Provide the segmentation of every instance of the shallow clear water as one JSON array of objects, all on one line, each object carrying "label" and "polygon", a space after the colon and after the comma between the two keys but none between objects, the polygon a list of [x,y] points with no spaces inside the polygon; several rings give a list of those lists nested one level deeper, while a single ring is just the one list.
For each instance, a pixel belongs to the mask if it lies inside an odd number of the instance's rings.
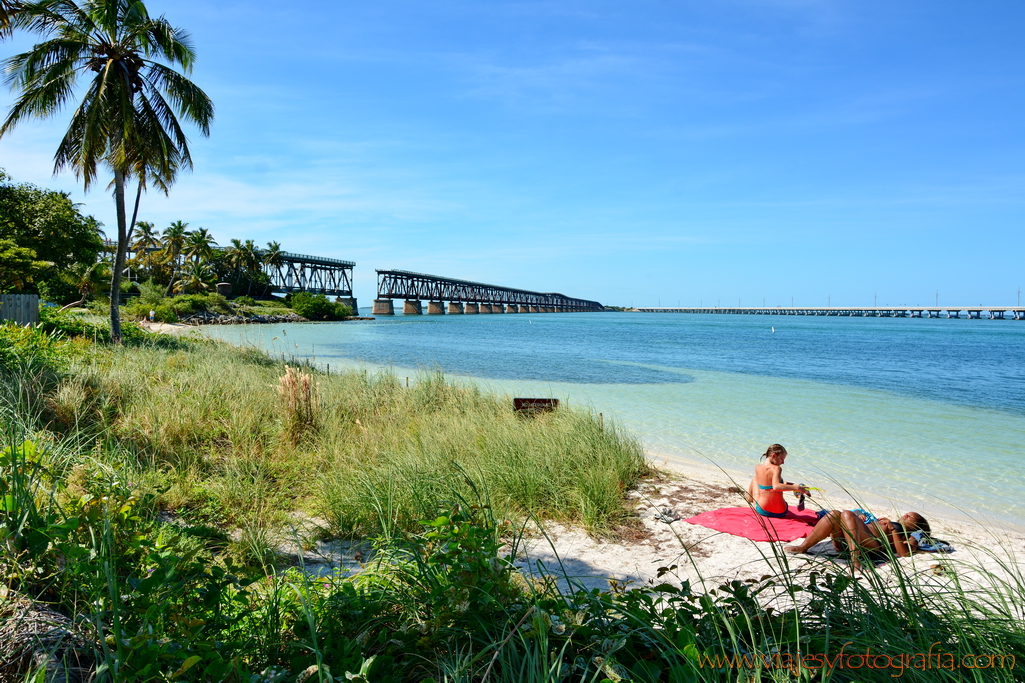
[{"label": "shallow clear water", "polygon": [[417,368],[439,368],[509,394],[556,397],[595,410],[636,434],[648,448],[672,460],[714,462],[731,471],[750,472],[769,443],[780,442],[790,450],[785,477],[836,491],[845,486],[932,510],[950,511],[1025,526],[1025,479],[1021,472],[1025,451],[1025,321],[607,313],[432,316],[381,318],[373,322],[203,328],[206,335],[340,368],[353,365],[394,368],[397,374],[414,376]]}]

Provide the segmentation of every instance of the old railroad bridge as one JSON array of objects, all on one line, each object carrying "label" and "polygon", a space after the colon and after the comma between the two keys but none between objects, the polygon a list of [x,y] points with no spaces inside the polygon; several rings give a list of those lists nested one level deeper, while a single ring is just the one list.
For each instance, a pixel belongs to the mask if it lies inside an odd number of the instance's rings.
[{"label": "old railroad bridge", "polygon": [[961,318],[963,313],[965,318],[974,319],[984,318],[1025,320],[1025,307],[1017,306],[1006,307],[992,306],[925,306],[843,307],[787,307],[706,307],[690,308],[640,307],[635,310],[643,312],[715,314],[786,315],[857,317]]},{"label": "old railroad bridge", "polygon": [[[276,291],[293,292],[303,291],[334,296],[341,302],[357,311],[357,303],[352,291],[353,270],[355,263],[350,261],[286,252],[280,252],[274,263],[265,263],[260,267],[269,276],[271,289]],[[137,280],[136,276],[129,265],[126,275],[129,280]],[[116,244],[109,240],[105,240],[108,250],[116,249]],[[127,253],[128,260],[136,255],[135,250],[129,249]],[[212,250],[222,252],[227,248],[216,246]],[[156,247],[146,251],[159,251]]]},{"label": "old railroad bridge", "polygon": [[373,315],[394,315],[394,299],[404,299],[403,314],[422,315],[422,300],[428,301],[428,315],[439,315],[447,313],[454,314],[536,313],[561,312],[605,311],[604,306],[598,302],[573,298],[557,293],[544,293],[498,286],[400,270],[377,270],[378,280],[378,294],[373,307]]},{"label": "old railroad bridge", "polygon": [[[422,314],[421,300],[429,301],[427,314],[440,314],[447,312],[451,314],[604,311],[603,305],[599,302],[573,298],[557,293],[543,293],[398,270],[378,270],[378,295],[373,308],[375,315],[394,315],[393,299],[405,299],[403,313],[408,314]],[[295,292],[302,291],[333,296],[356,311],[359,307],[352,288],[354,262],[282,251],[274,263],[261,265],[270,280],[270,286],[274,291]],[[137,279],[129,266],[126,274],[129,280]],[[108,239],[107,246],[111,251],[116,245]],[[127,257],[133,258],[135,252],[130,249]],[[222,252],[225,247],[213,247]]]}]

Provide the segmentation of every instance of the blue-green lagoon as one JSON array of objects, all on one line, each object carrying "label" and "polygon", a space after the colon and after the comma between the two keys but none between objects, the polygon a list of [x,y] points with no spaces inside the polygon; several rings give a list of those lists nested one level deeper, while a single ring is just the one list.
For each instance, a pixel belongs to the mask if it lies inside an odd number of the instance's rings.
[{"label": "blue-green lagoon", "polygon": [[589,408],[635,434],[652,454],[678,464],[714,464],[745,478],[769,443],[780,442],[790,450],[785,477],[839,493],[845,487],[928,511],[1025,527],[1025,479],[1021,472],[1025,449],[1025,322],[996,320],[848,318],[640,313],[578,313],[428,316],[398,316],[365,322],[205,327],[204,335],[308,360],[336,371],[355,366],[414,379],[419,370],[437,370],[511,396],[553,396],[579,408]]}]

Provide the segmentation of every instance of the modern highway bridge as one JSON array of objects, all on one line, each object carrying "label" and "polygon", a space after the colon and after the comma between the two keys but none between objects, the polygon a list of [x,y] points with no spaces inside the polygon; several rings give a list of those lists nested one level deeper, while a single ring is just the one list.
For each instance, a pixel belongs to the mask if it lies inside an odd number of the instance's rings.
[{"label": "modern highway bridge", "polygon": [[945,306],[825,307],[792,307],[704,307],[692,308],[640,307],[634,310],[643,312],[707,314],[793,315],[816,316],[862,317],[958,318],[979,319],[984,318],[1025,320],[1025,307],[1019,306],[1004,307],[996,306]]},{"label": "modern highway bridge", "polygon": [[544,293],[498,286],[400,270],[377,270],[378,280],[378,294],[373,307],[373,315],[394,315],[393,299],[404,299],[403,313],[410,315],[422,314],[422,300],[428,301],[428,314],[437,315],[446,313],[453,314],[535,313],[558,312],[604,311],[604,306],[598,302],[573,298],[557,293]]}]

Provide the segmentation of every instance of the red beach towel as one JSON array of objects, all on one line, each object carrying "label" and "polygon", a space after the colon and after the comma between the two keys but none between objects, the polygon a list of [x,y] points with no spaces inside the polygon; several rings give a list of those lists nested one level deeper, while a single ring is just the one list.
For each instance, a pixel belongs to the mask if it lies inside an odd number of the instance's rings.
[{"label": "red beach towel", "polygon": [[729,507],[702,513],[684,521],[697,525],[761,542],[778,541],[790,541],[807,536],[817,521],[816,513],[810,510],[798,511],[795,506],[789,506],[787,518],[770,518],[761,516],[751,507]]}]

